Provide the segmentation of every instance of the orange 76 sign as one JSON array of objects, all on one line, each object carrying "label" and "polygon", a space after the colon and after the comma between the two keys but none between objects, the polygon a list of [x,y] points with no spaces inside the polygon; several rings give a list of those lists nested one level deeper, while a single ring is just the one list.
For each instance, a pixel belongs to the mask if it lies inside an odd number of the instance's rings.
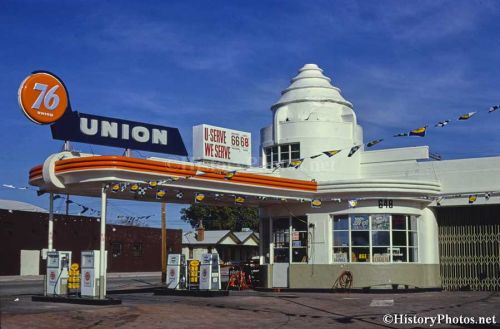
[{"label": "orange 76 sign", "polygon": [[26,116],[32,121],[38,124],[48,124],[53,123],[63,116],[68,106],[68,96],[66,88],[61,80],[49,72],[35,72],[26,78],[21,84],[18,91],[18,100],[21,108]]}]

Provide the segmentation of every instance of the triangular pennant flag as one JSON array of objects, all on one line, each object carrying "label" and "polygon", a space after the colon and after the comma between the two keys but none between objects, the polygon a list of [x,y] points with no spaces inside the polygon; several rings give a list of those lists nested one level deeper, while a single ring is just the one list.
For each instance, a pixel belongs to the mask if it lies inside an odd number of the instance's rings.
[{"label": "triangular pennant flag", "polygon": [[310,159],[314,159],[323,155],[323,153],[319,153],[321,154],[314,155],[310,157]]},{"label": "triangular pennant flag", "polygon": [[281,168],[281,163],[277,163],[273,165],[275,166],[272,171],[273,173],[277,170]]},{"label": "triangular pennant flag", "polygon": [[349,200],[348,203],[350,208],[355,208],[357,206],[358,202],[358,200],[354,199],[353,200]]},{"label": "triangular pennant flag", "polygon": [[340,150],[329,150],[331,151],[327,151],[321,152],[324,154],[328,156],[329,157],[331,157],[339,153],[340,152],[342,151]]},{"label": "triangular pennant flag", "polygon": [[495,111],[500,108],[500,105],[495,105],[491,107],[490,107],[488,111],[488,113],[491,113]]},{"label": "triangular pennant flag", "polygon": [[123,183],[121,184],[120,185],[120,192],[124,192],[128,186],[130,184],[128,183]]},{"label": "triangular pennant flag", "polygon": [[356,153],[359,149],[361,146],[362,145],[358,145],[353,147],[352,147],[348,155],[348,157],[350,157]]},{"label": "triangular pennant flag", "polygon": [[467,120],[471,118],[471,117],[477,113],[478,112],[470,112],[465,114],[464,114],[460,116],[458,120]]},{"label": "triangular pennant flag", "polygon": [[234,201],[236,205],[237,204],[241,204],[245,203],[245,199],[246,201],[245,197],[241,196],[236,196]]},{"label": "triangular pennant flag", "polygon": [[202,193],[195,193],[195,203],[199,203],[201,202],[205,199],[205,195]]},{"label": "triangular pennant flag", "polygon": [[140,196],[144,196],[146,193],[146,189],[148,188],[144,187],[140,187],[139,189],[138,187],[137,194]]},{"label": "triangular pennant flag", "polygon": [[436,126],[434,127],[443,127],[449,124],[450,122],[450,120],[445,120],[444,121],[440,121],[434,125]]},{"label": "triangular pennant flag", "polygon": [[229,180],[233,178],[235,176],[236,172],[237,171],[228,171],[230,172],[226,172],[224,179]]},{"label": "triangular pennant flag", "polygon": [[427,128],[427,126],[422,127],[411,130],[409,133],[409,136],[412,136],[425,137],[426,132]]},{"label": "triangular pennant flag", "polygon": [[319,199],[312,199],[311,202],[311,207],[314,208],[320,208],[322,204],[321,200]]},{"label": "triangular pennant flag", "polygon": [[367,147],[371,147],[383,141],[383,139],[379,139],[371,141],[366,144]]},{"label": "triangular pennant flag", "polygon": [[162,189],[163,190],[158,190],[156,193],[156,199],[160,199],[165,197],[166,193],[166,191]]},{"label": "triangular pennant flag", "polygon": [[133,183],[130,187],[131,192],[134,193],[138,191],[139,189],[139,185],[137,183]]},{"label": "triangular pennant flag", "polygon": [[178,199],[182,199],[183,197],[183,192],[177,192],[176,195],[177,200]]},{"label": "triangular pennant flag", "polygon": [[207,174],[206,173],[206,172],[199,170],[197,170],[195,174],[195,176],[199,176]]},{"label": "triangular pennant flag", "polygon": [[111,187],[111,192],[115,193],[119,191],[120,191],[120,184],[116,183],[118,184],[113,184]]},{"label": "triangular pennant flag", "polygon": [[303,163],[304,159],[300,159],[298,160],[294,160],[290,162],[290,166],[296,169],[298,169],[301,165]]},{"label": "triangular pennant flag", "polygon": [[470,195],[468,199],[469,204],[470,204],[474,203],[477,199],[477,196],[475,195]]},{"label": "triangular pennant flag", "polygon": [[406,137],[410,135],[407,133],[400,133],[392,136],[395,137]]}]

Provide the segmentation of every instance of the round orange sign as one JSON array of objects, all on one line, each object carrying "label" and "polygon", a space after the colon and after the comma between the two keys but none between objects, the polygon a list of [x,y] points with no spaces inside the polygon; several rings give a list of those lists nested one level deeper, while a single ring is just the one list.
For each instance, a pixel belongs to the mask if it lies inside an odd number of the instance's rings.
[{"label": "round orange sign", "polygon": [[36,72],[27,77],[21,84],[18,91],[18,97],[19,103],[24,113],[29,119],[38,124],[48,124],[53,123],[63,116],[68,106],[68,95],[65,87],[61,80],[52,74],[45,72]]}]

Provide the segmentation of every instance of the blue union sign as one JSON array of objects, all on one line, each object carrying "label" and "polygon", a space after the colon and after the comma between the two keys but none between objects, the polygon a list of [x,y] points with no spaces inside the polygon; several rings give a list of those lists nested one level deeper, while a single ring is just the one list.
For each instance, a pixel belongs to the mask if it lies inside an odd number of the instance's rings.
[{"label": "blue union sign", "polygon": [[149,124],[76,112],[67,111],[65,115],[51,126],[52,135],[54,139],[94,144],[164,153],[187,156],[187,152],[178,128],[167,127]]}]

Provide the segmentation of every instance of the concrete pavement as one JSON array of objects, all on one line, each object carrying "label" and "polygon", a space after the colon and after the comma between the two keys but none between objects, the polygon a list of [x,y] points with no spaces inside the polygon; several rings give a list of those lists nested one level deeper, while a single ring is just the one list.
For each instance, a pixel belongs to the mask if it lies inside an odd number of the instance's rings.
[{"label": "concrete pavement", "polygon": [[[171,296],[155,296],[150,293],[127,294],[113,296],[122,299],[123,304],[118,306],[96,306],[41,303],[31,302],[30,296],[16,296],[1,297],[1,327],[9,329],[26,328],[139,328],[143,329],[154,328],[263,328],[332,328],[336,327],[359,328],[469,328],[471,324],[418,324],[404,325],[384,322],[388,315],[416,316],[420,319],[442,316],[447,316],[453,320],[460,316],[477,319],[481,316],[494,317],[497,323],[499,315],[500,294],[496,292],[433,292],[390,294],[328,293],[278,293],[247,291],[234,291],[227,297],[203,298]],[[499,325],[490,323],[489,327],[500,329]]]}]

